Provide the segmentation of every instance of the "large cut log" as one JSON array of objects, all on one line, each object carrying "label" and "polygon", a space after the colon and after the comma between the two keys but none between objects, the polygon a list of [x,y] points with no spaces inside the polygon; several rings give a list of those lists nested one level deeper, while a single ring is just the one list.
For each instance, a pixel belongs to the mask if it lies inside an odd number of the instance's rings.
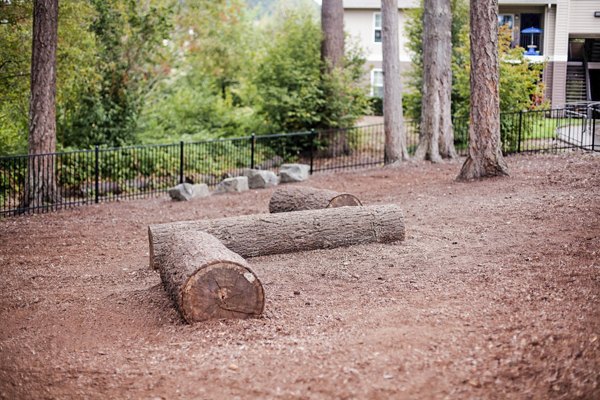
[{"label": "large cut log", "polygon": [[260,315],[264,308],[264,290],[259,280],[242,257],[228,249],[214,236],[198,230],[171,230],[154,237],[154,266],[159,270],[163,284],[185,321],[191,323],[210,319],[229,318],[239,318],[243,319]]},{"label": "large cut log", "polygon": [[385,243],[403,240],[405,235],[403,214],[398,205],[391,204],[360,207],[345,207],[272,214],[259,214],[208,220],[179,222],[149,226],[150,258],[150,266],[156,268],[155,254],[163,253],[164,237],[179,232],[188,233],[202,231],[215,236],[230,250],[244,257],[249,257],[346,246],[376,242]]},{"label": "large cut log", "polygon": [[352,194],[335,192],[330,190],[301,186],[285,186],[274,191],[271,197],[268,210],[272,213],[319,209],[348,206],[363,206],[358,198]]}]

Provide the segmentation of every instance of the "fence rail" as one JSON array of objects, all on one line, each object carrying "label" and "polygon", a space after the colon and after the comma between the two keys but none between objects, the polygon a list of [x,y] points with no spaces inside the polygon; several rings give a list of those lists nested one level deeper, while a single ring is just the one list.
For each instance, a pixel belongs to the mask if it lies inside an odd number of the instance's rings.
[{"label": "fence rail", "polygon": [[[213,187],[226,177],[239,175],[244,168],[268,169],[277,172],[282,163],[299,162],[311,165],[311,173],[384,165],[384,134],[382,124],[343,129],[299,132],[294,133],[210,140],[199,142],[113,148],[101,148],[48,154],[8,156],[0,157],[0,216],[47,211],[93,203],[161,195],[171,187],[183,182],[204,183]],[[525,152],[558,152],[575,150],[600,151],[600,105],[581,109],[573,108],[507,113],[501,114],[501,132],[505,154]],[[459,155],[466,155],[468,146],[468,119],[454,119],[455,146]],[[418,144],[419,124],[415,121],[404,121],[409,153],[413,154]]]}]

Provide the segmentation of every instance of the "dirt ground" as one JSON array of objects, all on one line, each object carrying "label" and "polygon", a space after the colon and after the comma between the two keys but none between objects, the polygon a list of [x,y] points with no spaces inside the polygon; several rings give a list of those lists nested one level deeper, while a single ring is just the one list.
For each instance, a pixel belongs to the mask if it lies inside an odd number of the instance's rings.
[{"label": "dirt ground", "polygon": [[255,258],[248,260],[264,284],[267,300],[262,319],[220,321],[187,325],[179,319],[164,291],[157,273],[148,269],[147,225],[151,223],[267,212],[271,189],[177,203],[160,198],[96,205],[49,214],[0,219],[0,399],[93,398],[171,399],[184,398],[207,399],[266,398],[305,399],[426,399],[437,398],[464,399],[600,399],[600,155],[580,154],[557,156],[518,156],[507,158],[512,177],[469,183],[454,182],[460,163],[412,164],[396,169],[374,169],[313,176],[306,185],[354,193],[367,204],[399,203],[405,211],[407,238],[403,243],[370,245]]}]

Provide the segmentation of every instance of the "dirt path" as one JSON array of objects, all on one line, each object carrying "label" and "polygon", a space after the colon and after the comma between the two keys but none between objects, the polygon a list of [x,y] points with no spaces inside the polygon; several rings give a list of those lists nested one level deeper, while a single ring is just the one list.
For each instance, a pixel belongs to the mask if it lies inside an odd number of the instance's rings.
[{"label": "dirt path", "polygon": [[80,398],[205,399],[238,398],[395,398],[600,399],[600,155],[570,156],[522,156],[508,158],[512,177],[465,184],[453,181],[460,164],[413,164],[400,169],[382,169],[313,176],[309,185],[354,193],[368,204],[397,202],[406,213],[407,240],[395,245],[370,245],[250,259],[250,263],[264,283],[267,299],[265,314],[262,319],[183,325],[166,296],[156,273],[148,270],[146,227],[150,223],[266,212],[271,190],[202,199],[184,205],[161,198],[99,205],[49,214],[0,220],[0,399]]}]

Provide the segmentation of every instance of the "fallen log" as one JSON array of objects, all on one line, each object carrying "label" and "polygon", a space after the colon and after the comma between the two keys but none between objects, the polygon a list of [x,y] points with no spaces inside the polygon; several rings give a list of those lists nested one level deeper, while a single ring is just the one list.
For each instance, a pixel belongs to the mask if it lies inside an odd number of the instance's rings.
[{"label": "fallen log", "polygon": [[173,230],[154,238],[154,265],[159,271],[165,289],[172,299],[184,320],[190,323],[211,319],[230,318],[242,319],[259,316],[264,308],[264,292],[260,281],[242,257],[228,249],[214,236],[200,231]]},{"label": "fallen log", "polygon": [[363,206],[358,198],[352,194],[335,192],[330,190],[301,186],[285,186],[274,191],[269,202],[269,211],[273,213],[330,208],[348,206]]},{"label": "fallen log", "polygon": [[396,204],[359,207],[346,207],[299,211],[286,213],[249,215],[209,220],[179,222],[149,226],[150,258],[150,268],[156,268],[155,254],[163,253],[164,237],[174,233],[206,232],[218,238],[227,248],[243,257],[249,257],[347,246],[375,242],[384,243],[404,240],[405,233],[403,213]]}]

